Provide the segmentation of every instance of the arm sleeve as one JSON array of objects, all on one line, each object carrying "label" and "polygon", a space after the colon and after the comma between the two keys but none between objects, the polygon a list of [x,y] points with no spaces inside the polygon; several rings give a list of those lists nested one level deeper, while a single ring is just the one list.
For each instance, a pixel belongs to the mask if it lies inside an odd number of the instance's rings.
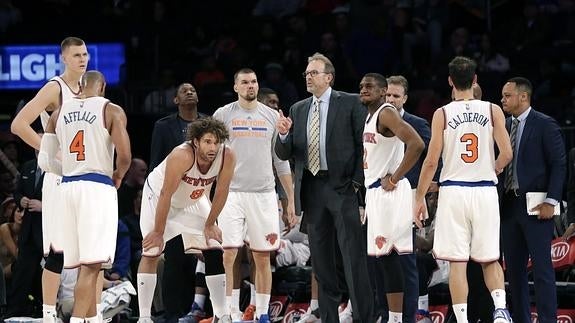
[{"label": "arm sleeve", "polygon": [[47,172],[53,173],[58,175],[62,175],[62,167],[61,162],[56,159],[56,156],[59,149],[59,143],[57,138],[55,134],[49,133],[45,133],[42,137],[40,149],[38,156],[38,164],[40,168]]}]

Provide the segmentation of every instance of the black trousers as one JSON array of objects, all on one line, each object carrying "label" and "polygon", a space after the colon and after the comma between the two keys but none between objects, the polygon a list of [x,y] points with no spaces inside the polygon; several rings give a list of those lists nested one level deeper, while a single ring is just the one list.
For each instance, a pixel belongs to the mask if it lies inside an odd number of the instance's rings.
[{"label": "black trousers", "polygon": [[327,322],[339,322],[337,309],[342,297],[342,284],[338,278],[338,248],[341,253],[341,258],[343,270],[353,308],[354,321],[363,322],[373,322],[374,301],[368,276],[366,249],[365,239],[363,235],[359,215],[357,198],[351,184],[345,192],[339,192],[334,190],[329,183],[328,177],[314,176],[309,172],[305,172],[302,182],[302,203],[311,251],[312,266],[318,281],[319,293],[319,305],[322,321]]},{"label": "black trousers", "polygon": [[32,313],[31,301],[29,295],[33,296],[35,300],[42,300],[41,286],[42,268],[40,264],[43,257],[42,242],[37,242],[33,239],[28,239],[28,241],[19,241],[18,257],[12,269],[13,271],[11,286],[7,293],[7,311],[10,316],[34,316],[38,313]]}]

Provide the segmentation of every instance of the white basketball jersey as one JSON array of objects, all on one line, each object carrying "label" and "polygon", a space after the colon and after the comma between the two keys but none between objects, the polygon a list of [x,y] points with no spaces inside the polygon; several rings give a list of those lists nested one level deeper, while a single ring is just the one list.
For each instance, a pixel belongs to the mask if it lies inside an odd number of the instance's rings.
[{"label": "white basketball jersey", "polygon": [[[60,101],[62,104],[67,101],[79,95],[81,93],[74,93],[72,89],[68,85],[60,76],[55,76],[48,81],[55,81],[59,84],[60,88]],[[43,128],[45,131],[50,116],[47,111],[43,110],[40,115],[41,123]]]},{"label": "white basketball jersey", "polygon": [[443,165],[440,177],[440,182],[449,181],[477,182],[482,181],[493,181],[496,185],[497,179],[495,171],[495,159],[491,102],[476,100],[467,100],[465,101],[454,101],[443,107],[445,119],[445,127],[443,133],[443,150],[442,157]]},{"label": "white basketball jersey", "polygon": [[[197,156],[193,165],[183,176],[176,191],[174,193],[171,200],[171,206],[175,208],[184,208],[196,203],[204,194],[204,192],[209,191],[213,183],[216,179],[223,165],[223,161],[225,149],[225,145],[222,144],[217,154],[215,159],[210,168],[205,174],[201,172],[197,164]],[[150,173],[147,179],[148,184],[154,193],[159,195],[164,180],[167,157]],[[189,145],[187,142],[181,145]]]},{"label": "white basketball jersey", "polygon": [[62,170],[64,176],[75,176],[90,173],[95,173],[105,175],[112,177],[113,169],[114,146],[112,142],[110,134],[105,125],[105,108],[109,101],[108,99],[101,97],[91,97],[86,99],[74,98],[63,103],[58,118],[56,125],[56,134],[60,143],[62,158]]},{"label": "white basketball jersey", "polygon": [[380,134],[377,129],[378,117],[381,110],[387,108],[396,109],[392,105],[386,103],[379,108],[373,115],[368,115],[363,135],[364,157],[364,164],[365,186],[368,187],[379,179],[388,174],[392,174],[399,167],[404,155],[404,144],[400,139],[395,136],[391,137],[386,137]]}]

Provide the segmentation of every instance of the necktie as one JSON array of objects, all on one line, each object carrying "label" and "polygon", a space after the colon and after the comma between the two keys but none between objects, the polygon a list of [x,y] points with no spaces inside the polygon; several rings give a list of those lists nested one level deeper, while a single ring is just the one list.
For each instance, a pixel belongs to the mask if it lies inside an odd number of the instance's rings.
[{"label": "necktie", "polygon": [[517,133],[519,123],[519,119],[513,118],[510,134],[510,138],[511,144],[513,151],[513,159],[511,163],[507,167],[506,172],[505,183],[505,187],[506,191],[513,189],[513,179],[515,171],[514,166],[517,153],[516,149]]},{"label": "necktie", "polygon": [[320,169],[320,151],[319,153],[320,145],[320,100],[316,100],[313,104],[312,108],[312,112],[311,119],[309,126],[310,127],[309,131],[308,154],[308,168],[311,173],[315,176]]}]

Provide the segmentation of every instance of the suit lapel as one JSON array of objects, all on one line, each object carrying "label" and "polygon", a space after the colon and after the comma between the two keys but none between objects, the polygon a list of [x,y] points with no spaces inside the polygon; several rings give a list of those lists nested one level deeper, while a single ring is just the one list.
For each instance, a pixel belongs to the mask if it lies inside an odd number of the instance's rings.
[{"label": "suit lapel", "polygon": [[530,135],[534,127],[535,117],[535,113],[538,113],[532,108],[527,117],[525,120],[525,124],[521,135],[519,148],[517,154],[519,155],[523,150],[526,144],[529,140]]},{"label": "suit lapel", "polygon": [[[300,121],[299,119],[300,124],[304,126],[304,131],[298,132],[302,134],[303,134],[304,137],[299,139],[301,140],[305,143],[305,147],[307,147],[307,129],[309,112],[312,102],[312,98],[314,97],[310,97],[302,102],[302,112],[300,116],[299,117]],[[306,160],[307,158],[307,148],[306,150]]]},{"label": "suit lapel", "polygon": [[330,136],[334,127],[334,125],[336,118],[338,110],[337,107],[340,96],[339,92],[332,90],[332,91],[329,104],[328,111],[326,126],[326,147],[329,140]]}]

